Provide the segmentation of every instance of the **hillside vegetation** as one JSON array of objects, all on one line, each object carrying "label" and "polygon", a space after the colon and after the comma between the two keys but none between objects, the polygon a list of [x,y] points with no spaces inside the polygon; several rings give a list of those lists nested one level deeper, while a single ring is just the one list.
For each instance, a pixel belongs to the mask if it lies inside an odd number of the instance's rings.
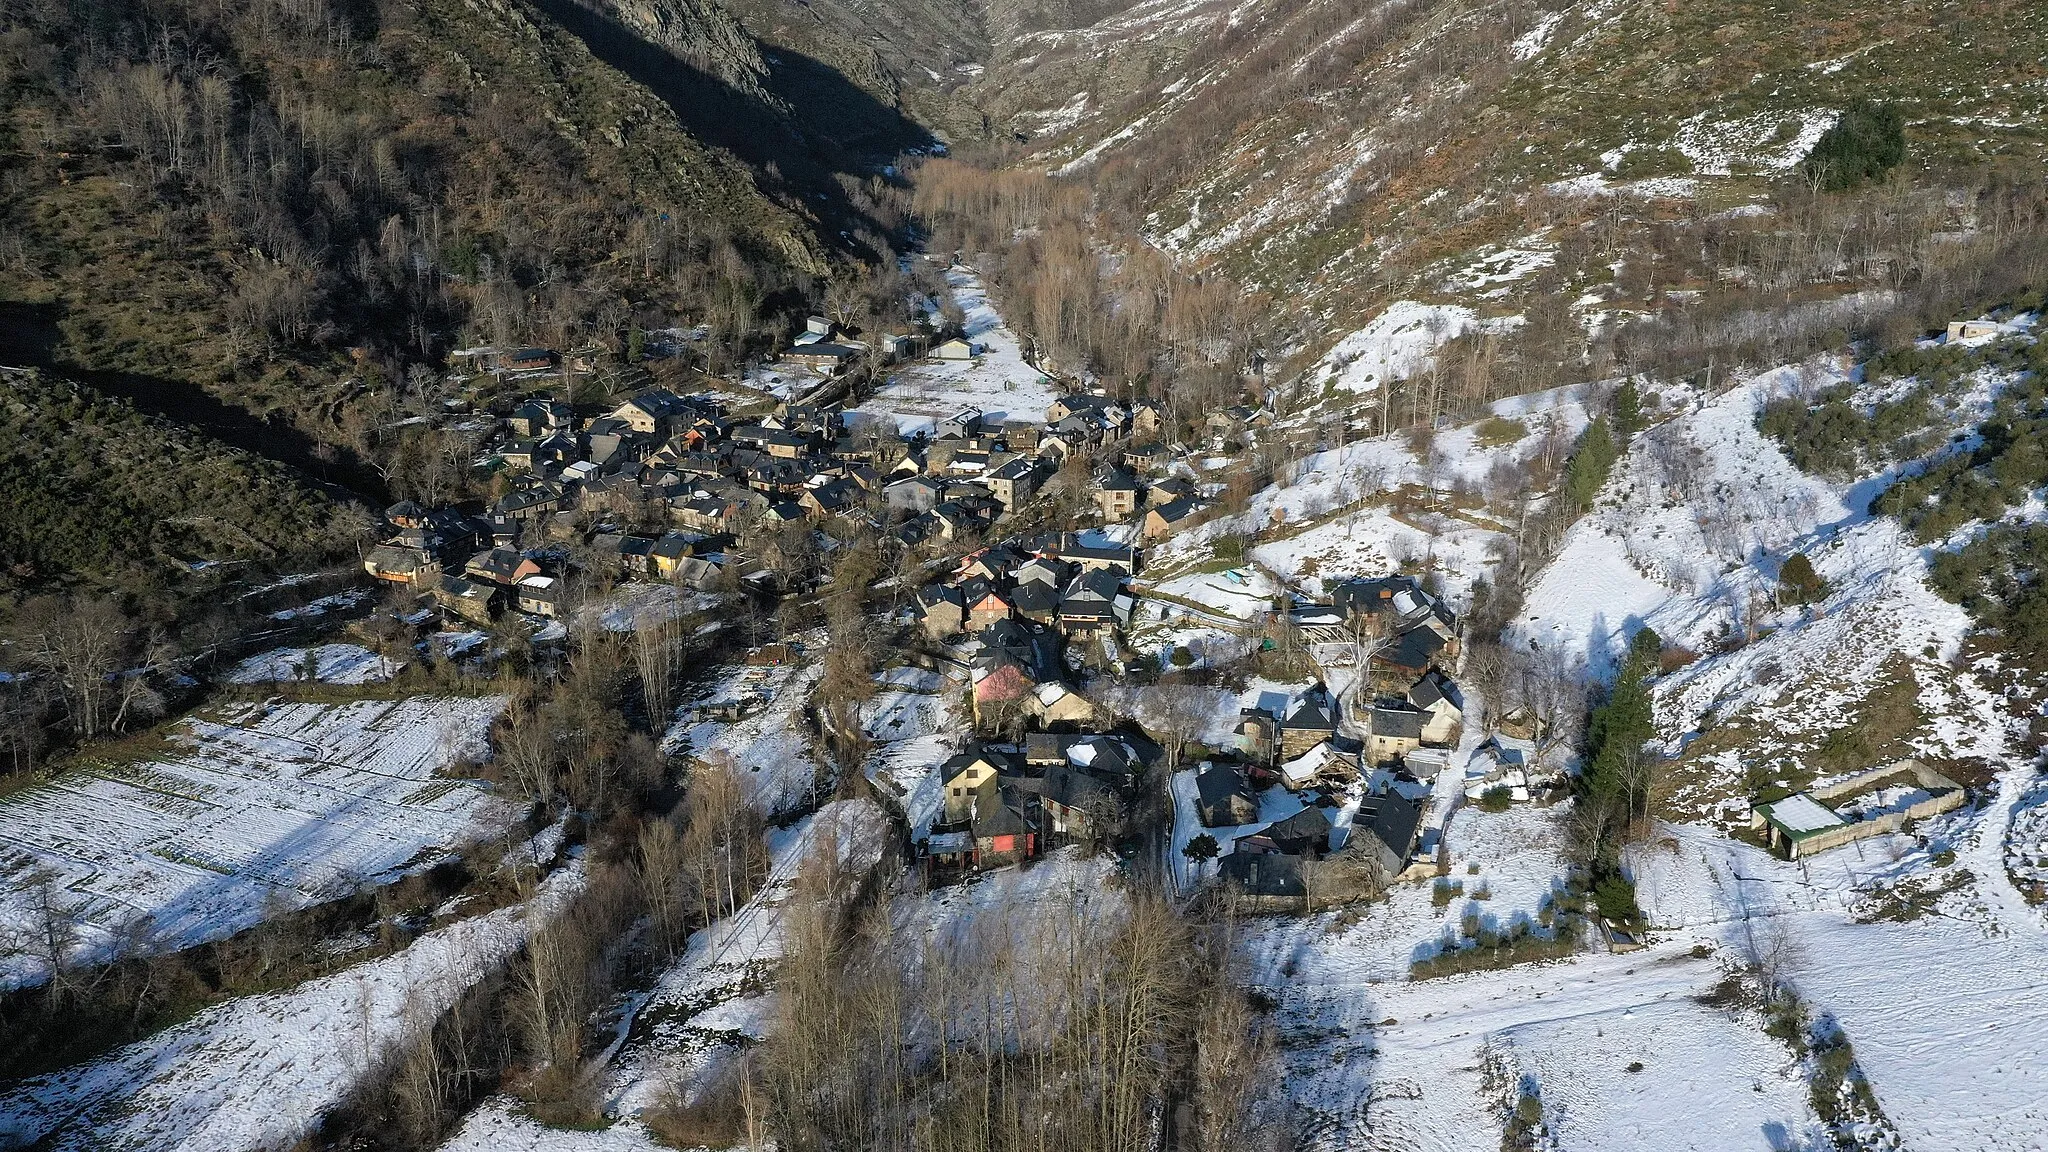
[{"label": "hillside vegetation", "polygon": [[31,372],[0,373],[0,502],[8,511],[0,520],[0,588],[44,585],[80,577],[128,587],[161,584],[200,561],[311,559],[349,547],[364,518],[281,465],[228,446],[66,380]]},{"label": "hillside vegetation", "polygon": [[1280,344],[1315,355],[1399,298],[1457,302],[1490,317],[1524,316],[1533,360],[1585,365],[1579,379],[1773,327],[1776,345],[1742,349],[1759,367],[1804,352],[1809,336],[1885,323],[1895,301],[1870,295],[1827,305],[1851,292],[1908,293],[2014,261],[2003,248],[2042,219],[2037,169],[2048,140],[2041,66],[2048,14],[1997,3],[1917,6],[1746,2],[1671,5],[1635,0],[1604,4],[1319,1],[1305,4],[1136,4],[1088,25],[1029,34],[1007,48],[972,94],[1022,138],[999,162],[1039,164],[1086,179],[1123,234],[1290,301],[1273,319]]},{"label": "hillside vegetation", "polygon": [[[327,410],[350,375],[401,381],[410,364],[433,364],[460,342],[615,343],[626,322],[707,322],[736,347],[776,337],[771,324],[830,269],[829,236],[872,217],[821,163],[757,171],[703,139],[675,109],[521,0],[279,3],[274,1],[114,3],[17,3],[0,14],[0,171],[0,303],[12,304],[8,355],[113,375],[148,404],[174,413],[201,388],[249,412],[278,415],[315,439],[337,439]],[[688,108],[710,122],[748,95],[723,86],[726,104]]]}]

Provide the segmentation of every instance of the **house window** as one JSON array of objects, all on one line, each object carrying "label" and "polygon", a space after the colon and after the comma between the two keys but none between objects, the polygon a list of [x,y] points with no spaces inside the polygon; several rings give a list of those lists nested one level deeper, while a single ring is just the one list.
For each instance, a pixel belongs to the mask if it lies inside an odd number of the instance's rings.
[{"label": "house window", "polygon": [[957,787],[957,786],[952,789],[952,795],[957,798],[963,796],[965,791],[964,787]]}]

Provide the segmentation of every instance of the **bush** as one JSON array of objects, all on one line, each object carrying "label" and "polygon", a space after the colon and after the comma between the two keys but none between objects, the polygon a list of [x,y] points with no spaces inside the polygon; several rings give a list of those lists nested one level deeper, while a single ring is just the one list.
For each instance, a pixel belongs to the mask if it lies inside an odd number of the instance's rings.
[{"label": "bush", "polygon": [[1491,813],[1500,813],[1508,811],[1511,806],[1512,798],[1511,789],[1505,786],[1497,786],[1484,790],[1479,799],[1479,805],[1482,810]]},{"label": "bush", "polygon": [[1801,163],[1802,175],[1825,190],[1840,191],[1879,177],[1905,159],[1904,117],[1895,105],[1859,101],[1843,111]]},{"label": "bush", "polygon": [[1479,424],[1476,431],[1478,443],[1484,447],[1498,447],[1518,441],[1527,435],[1527,427],[1522,421],[1494,415]]},{"label": "bush", "polygon": [[1593,888],[1593,899],[1602,918],[1619,923],[1627,923],[1639,920],[1641,915],[1633,883],[1624,877],[1617,875],[1609,875],[1601,879]]},{"label": "bush", "polygon": [[1783,564],[1780,571],[1778,596],[1781,603],[1803,605],[1815,603],[1828,595],[1829,585],[1814,569],[1810,561],[1803,553],[1793,553]]}]

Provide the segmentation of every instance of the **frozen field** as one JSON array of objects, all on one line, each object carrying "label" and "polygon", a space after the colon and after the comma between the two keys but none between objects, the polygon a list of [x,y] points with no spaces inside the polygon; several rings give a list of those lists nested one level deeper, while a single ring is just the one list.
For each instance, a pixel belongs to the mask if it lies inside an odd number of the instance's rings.
[{"label": "frozen field", "polygon": [[[231,934],[262,919],[267,901],[299,906],[337,897],[360,885],[431,865],[467,841],[495,834],[517,814],[482,783],[437,775],[462,760],[487,754],[487,728],[505,702],[497,697],[229,707],[213,719],[190,718],[173,729],[165,751],[144,762],[76,769],[49,783],[0,799],[0,919],[27,926],[32,890],[47,881],[67,919],[79,927],[72,959],[100,957],[121,934],[146,932],[153,941],[179,947]],[[45,966],[18,955],[0,959],[0,983],[41,980]]]},{"label": "frozen field", "polygon": [[227,683],[242,684],[311,680],[323,683],[353,685],[382,682],[390,679],[403,668],[403,663],[391,660],[358,645],[337,643],[307,648],[279,648],[242,660],[223,677]]},{"label": "frozen field", "polygon": [[574,864],[548,878],[529,905],[504,908],[427,933],[402,951],[285,991],[229,1001],[101,1059],[14,1085],[0,1096],[0,1147],[32,1146],[52,1152],[99,1152],[108,1148],[160,1152],[248,1152],[293,1147],[315,1132],[323,1113],[343,1103],[367,1074],[453,1004],[462,991],[521,947],[532,919],[550,915],[581,888],[582,869]]},{"label": "frozen field", "polygon": [[953,297],[965,314],[967,339],[984,346],[984,353],[973,362],[919,361],[899,368],[874,396],[850,412],[850,417],[894,418],[903,434],[912,435],[967,407],[979,408],[988,420],[1011,419],[1042,422],[1047,407],[1062,394],[1059,384],[1024,361],[1020,342],[997,314],[977,271],[956,265],[945,272]]}]

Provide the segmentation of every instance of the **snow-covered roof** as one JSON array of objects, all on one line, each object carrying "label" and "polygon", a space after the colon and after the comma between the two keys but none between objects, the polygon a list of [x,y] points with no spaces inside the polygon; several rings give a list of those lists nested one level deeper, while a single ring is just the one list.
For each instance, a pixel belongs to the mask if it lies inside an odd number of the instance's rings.
[{"label": "snow-covered roof", "polygon": [[1847,823],[1841,816],[1803,792],[1760,807],[1767,817],[1793,835],[1811,834]]},{"label": "snow-covered roof", "polygon": [[1281,765],[1280,772],[1287,780],[1298,785],[1307,783],[1317,777],[1324,769],[1335,752],[1327,740],[1318,743],[1298,758]]}]

